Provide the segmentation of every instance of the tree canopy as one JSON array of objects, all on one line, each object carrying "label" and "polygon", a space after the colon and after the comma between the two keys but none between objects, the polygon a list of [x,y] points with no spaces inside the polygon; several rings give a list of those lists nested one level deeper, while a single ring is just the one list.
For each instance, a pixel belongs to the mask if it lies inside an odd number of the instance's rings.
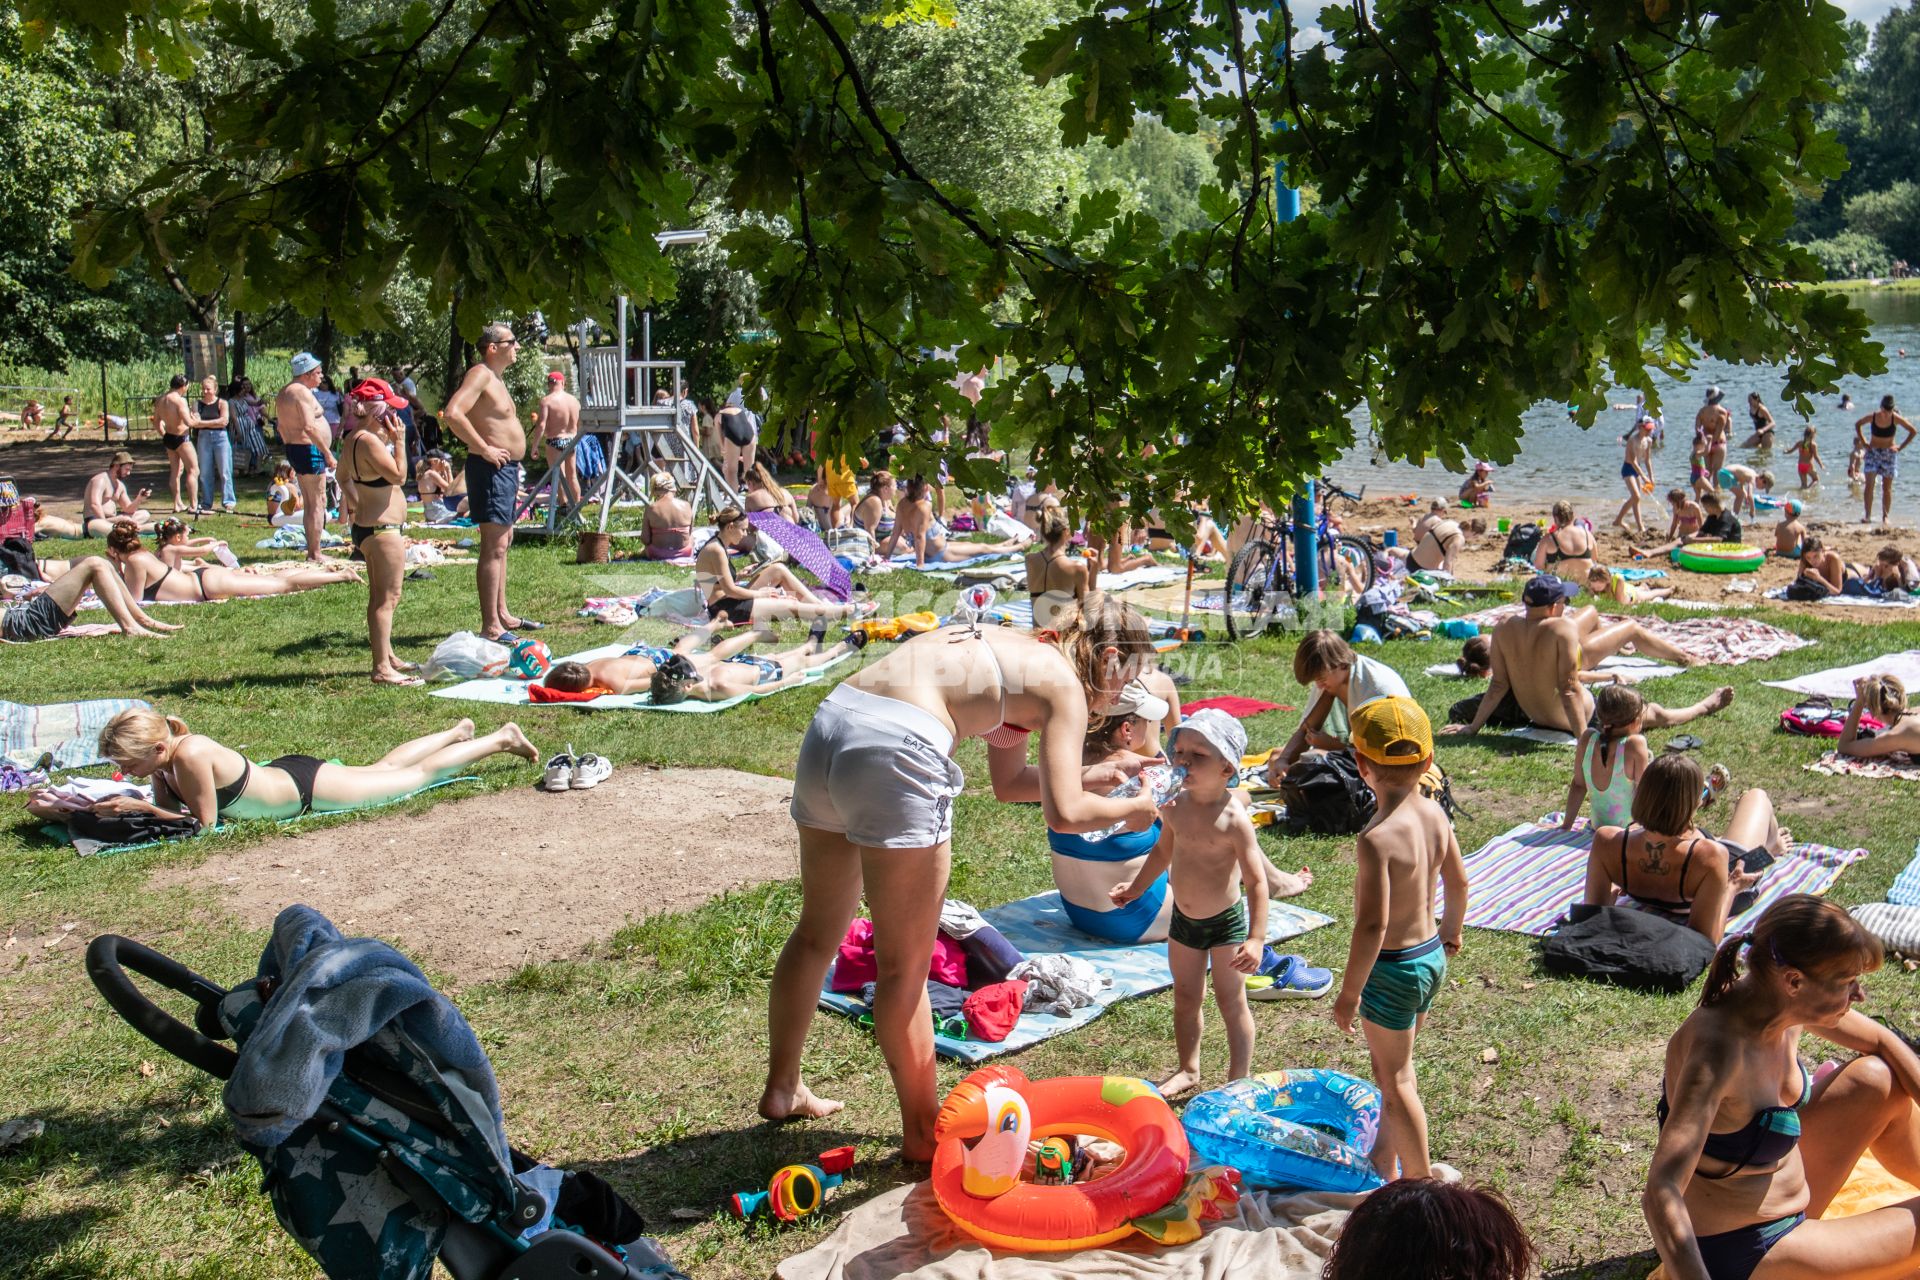
[{"label": "tree canopy", "polygon": [[[732,266],[753,276],[770,341],[753,357],[780,414],[802,415],[845,450],[898,421],[923,439],[966,404],[948,384],[961,368],[1008,361],[982,408],[1002,440],[1040,448],[1043,470],[1085,496],[1168,504],[1183,485],[1236,509],[1312,476],[1351,440],[1350,410],[1366,404],[1385,450],[1410,459],[1511,456],[1522,410],[1542,398],[1572,402],[1590,423],[1609,381],[1653,392],[1651,369],[1684,374],[1701,352],[1736,361],[1784,360],[1793,397],[1884,366],[1859,314],[1819,287],[1819,260],[1787,239],[1796,204],[1842,173],[1846,156],[1822,116],[1849,55],[1840,11],[1801,0],[1353,1],[1320,9],[1321,42],[1302,44],[1287,2],[1254,17],[1220,0],[1053,3],[1028,32],[1019,65],[1055,101],[1058,144],[1125,143],[1143,113],[1183,136],[1206,125],[1215,145],[1195,222],[1173,230],[1115,190],[1084,190],[1060,207],[972,187],[984,179],[935,163],[938,138],[887,92],[904,74],[869,52],[876,32],[904,26],[934,47],[961,21],[949,0],[694,0],[667,6],[624,0],[417,0],[344,17],[335,0],[311,4],[311,26],[274,22],[252,0],[101,0],[85,6],[21,0],[39,39],[64,25],[106,66],[130,55],[182,75],[217,48],[241,67],[205,107],[208,147],[163,166],[119,207],[96,210],[77,241],[81,270],[103,284],[154,236],[167,238],[191,282],[230,272],[232,305],[328,309],[345,327],[376,323],[382,289],[404,266],[471,331],[499,312],[569,315],[625,292],[668,298],[675,273],[653,240],[707,194],[735,223],[723,242]],[[1276,219],[1274,166],[1318,196],[1298,221]],[[1150,479],[1136,462],[1144,444],[1159,448]]]}]

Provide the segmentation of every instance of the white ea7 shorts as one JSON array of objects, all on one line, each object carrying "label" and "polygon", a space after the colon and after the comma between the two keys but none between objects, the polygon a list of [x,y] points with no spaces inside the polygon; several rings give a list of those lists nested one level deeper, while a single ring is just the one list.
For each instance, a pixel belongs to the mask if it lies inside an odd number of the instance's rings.
[{"label": "white ea7 shorts", "polygon": [[797,825],[844,834],[852,845],[870,848],[932,848],[951,840],[953,799],[964,789],[964,774],[951,756],[953,734],[942,722],[920,707],[841,683],[818,708],[800,746],[790,812]]}]

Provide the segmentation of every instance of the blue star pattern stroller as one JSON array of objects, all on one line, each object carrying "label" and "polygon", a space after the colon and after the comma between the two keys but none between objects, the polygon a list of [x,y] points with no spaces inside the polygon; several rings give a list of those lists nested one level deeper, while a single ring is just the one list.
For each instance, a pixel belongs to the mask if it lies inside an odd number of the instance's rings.
[{"label": "blue star pattern stroller", "polygon": [[[242,1145],[262,1166],[265,1188],[281,1224],[335,1280],[429,1280],[436,1257],[457,1280],[687,1280],[647,1237],[640,1216],[597,1175],[542,1166],[508,1147],[492,1067],[463,1016],[403,955],[375,939],[345,939],[324,916],[302,905],[281,912],[254,980],[227,991],[159,952],[114,934],[95,938],[87,952],[88,975],[122,1019],[168,1052],[226,1082],[223,1097]],[[127,969],[196,1001],[195,1027],[181,1023],[139,991]]]}]

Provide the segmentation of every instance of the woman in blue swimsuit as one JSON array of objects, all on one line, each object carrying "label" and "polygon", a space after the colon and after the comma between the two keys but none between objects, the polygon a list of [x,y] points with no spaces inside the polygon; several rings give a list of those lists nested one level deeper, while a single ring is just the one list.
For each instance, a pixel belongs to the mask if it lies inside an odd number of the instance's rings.
[{"label": "woman in blue swimsuit", "polygon": [[[1895,1033],[1851,1008],[1863,999],[1859,977],[1882,963],[1882,943],[1836,904],[1810,895],[1789,895],[1767,911],[1750,934],[1733,934],[1719,947],[1699,1005],[1668,1043],[1658,1116],[1661,1129],[1641,1204],[1668,1280],[1891,1280],[1920,1269],[1920,1198],[1856,1216],[1819,1221],[1863,1153],[1870,1150],[1896,1176],[1920,1180],[1920,1057]],[[1816,1076],[1796,1056],[1803,1030],[1860,1055],[1838,1070]]]}]

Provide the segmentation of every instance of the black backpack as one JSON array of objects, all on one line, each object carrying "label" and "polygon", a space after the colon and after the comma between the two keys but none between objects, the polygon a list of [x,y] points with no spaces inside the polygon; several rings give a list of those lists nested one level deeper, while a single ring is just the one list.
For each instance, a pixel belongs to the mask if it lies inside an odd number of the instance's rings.
[{"label": "black backpack", "polygon": [[1563,925],[1540,943],[1540,962],[1549,973],[1608,982],[1638,990],[1678,993],[1688,988],[1713,961],[1715,945],[1690,927],[1643,911],[1616,906],[1576,907],[1571,913],[1579,919]]},{"label": "black backpack", "polygon": [[1537,523],[1527,523],[1514,526],[1511,530],[1501,556],[1502,560],[1517,560],[1530,562],[1539,543],[1546,533],[1544,527]]},{"label": "black backpack", "polygon": [[1360,777],[1354,758],[1344,751],[1304,756],[1285,775],[1278,787],[1287,812],[1278,825],[1285,834],[1297,835],[1306,833],[1335,835],[1359,833],[1372,818],[1376,808],[1376,798]]},{"label": "black backpack", "polygon": [[1834,594],[1830,586],[1823,580],[1803,572],[1792,581],[1785,589],[1785,598],[1791,601],[1808,602],[1815,602],[1826,599]]}]

